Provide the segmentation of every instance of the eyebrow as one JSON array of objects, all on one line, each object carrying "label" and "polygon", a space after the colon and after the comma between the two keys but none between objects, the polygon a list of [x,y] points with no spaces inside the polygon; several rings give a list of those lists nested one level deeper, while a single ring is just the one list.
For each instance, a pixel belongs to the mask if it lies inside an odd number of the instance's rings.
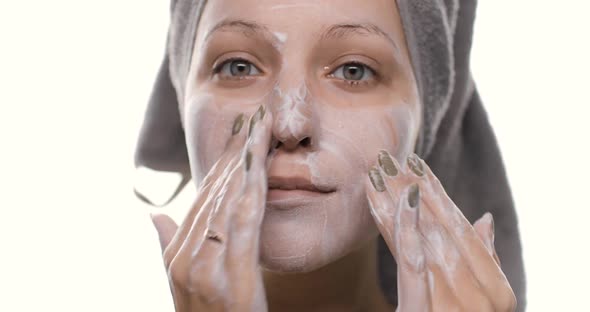
[{"label": "eyebrow", "polygon": [[[375,24],[369,23],[342,23],[340,24],[335,24],[328,27],[323,31],[320,37],[322,40],[329,39],[343,39],[355,35],[377,35],[388,41],[393,46],[396,51],[400,51],[392,37]],[[241,32],[246,36],[251,37],[257,34],[262,34],[266,38],[276,43],[277,39],[272,34],[268,27],[257,22],[239,19],[235,19],[231,20],[224,20],[215,25],[208,33],[205,38],[205,42],[215,31],[230,31],[231,29],[235,29]]]},{"label": "eyebrow", "polygon": [[355,23],[344,23],[342,24],[336,24],[329,27],[322,33],[321,38],[324,39],[342,39],[350,36],[354,34],[363,35],[368,35],[370,34],[379,36],[391,43],[392,46],[398,51],[400,50],[392,37],[375,24],[369,23],[363,23],[359,24]]},{"label": "eyebrow", "polygon": [[241,20],[223,20],[215,25],[207,34],[205,38],[205,42],[214,33],[218,31],[229,31],[234,29],[239,31],[246,36],[251,37],[257,34],[261,34],[265,37],[275,41],[270,30],[264,25],[253,21]]}]

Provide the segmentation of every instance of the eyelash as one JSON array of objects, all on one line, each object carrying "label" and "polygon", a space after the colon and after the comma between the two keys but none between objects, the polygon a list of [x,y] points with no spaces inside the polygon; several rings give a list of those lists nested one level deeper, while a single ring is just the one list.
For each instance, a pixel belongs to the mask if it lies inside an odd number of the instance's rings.
[{"label": "eyelash", "polygon": [[[379,79],[378,73],[370,66],[362,62],[358,61],[350,61],[340,65],[330,72],[327,76],[338,80],[343,83],[345,83],[351,87],[357,87],[368,86],[373,82]],[[337,70],[347,65],[351,65],[360,66],[365,68],[365,70],[368,70],[373,77],[369,80],[348,80],[335,77],[334,74]]]},{"label": "eyelash", "polygon": [[[262,73],[262,70],[261,70],[255,65],[251,62],[243,58],[237,57],[232,57],[225,60],[216,66],[215,66],[213,70],[213,74],[216,75],[220,73],[224,66],[233,62],[236,61],[247,63],[254,67],[260,72]],[[233,76],[225,77],[222,79],[238,80],[249,79],[247,78],[251,77],[255,75],[251,75],[249,76]]]},{"label": "eyelash", "polygon": [[[370,72],[373,76],[373,80],[378,80],[379,76],[377,72],[370,66],[362,62],[358,61],[351,61],[342,64],[334,69],[326,76],[328,77],[336,79],[346,84],[351,87],[360,87],[369,85],[373,81],[361,80],[348,80],[334,77],[334,72],[340,68],[347,65],[352,65],[361,66]],[[225,60],[213,68],[213,73],[216,75],[220,73],[223,67],[232,62],[237,61],[247,63],[254,67],[259,71],[262,72],[260,69],[251,62],[243,58],[237,57],[233,57]],[[254,76],[252,75],[248,76],[231,76],[223,78],[224,79],[242,80]]]}]

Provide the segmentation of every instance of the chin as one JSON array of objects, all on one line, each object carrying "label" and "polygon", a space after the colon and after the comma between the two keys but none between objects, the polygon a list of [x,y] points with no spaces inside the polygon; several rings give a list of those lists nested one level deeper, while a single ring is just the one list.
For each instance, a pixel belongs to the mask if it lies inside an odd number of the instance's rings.
[{"label": "chin", "polygon": [[[371,216],[365,200],[353,200],[348,196],[336,193],[325,198],[302,201],[288,201],[268,203],[261,229],[260,246],[260,259],[263,269],[278,273],[305,273],[314,271],[340,259],[376,237],[377,230]],[[357,205],[350,204],[355,201]]]}]

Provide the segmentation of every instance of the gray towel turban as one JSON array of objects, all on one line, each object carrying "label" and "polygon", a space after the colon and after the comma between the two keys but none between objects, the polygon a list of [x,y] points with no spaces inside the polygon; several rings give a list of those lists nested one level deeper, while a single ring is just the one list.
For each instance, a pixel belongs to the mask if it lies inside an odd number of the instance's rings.
[{"label": "gray towel turban", "polygon": [[[424,121],[416,151],[430,166],[442,182],[447,192],[472,223],[488,210],[495,217],[496,247],[504,271],[512,286],[518,301],[518,311],[525,311],[525,280],[517,218],[499,149],[469,69],[469,63],[476,6],[476,0],[397,0],[424,109]],[[190,171],[185,140],[177,105],[184,95],[184,81],[187,76],[199,18],[206,1],[188,0],[171,0],[171,18],[166,53],[149,102],[136,151],[135,165],[155,170],[181,173],[183,179],[170,199],[190,180]],[[379,263],[382,287],[392,304],[397,302],[396,264],[384,243],[380,238]],[[149,196],[135,192],[143,199],[149,201]]]}]

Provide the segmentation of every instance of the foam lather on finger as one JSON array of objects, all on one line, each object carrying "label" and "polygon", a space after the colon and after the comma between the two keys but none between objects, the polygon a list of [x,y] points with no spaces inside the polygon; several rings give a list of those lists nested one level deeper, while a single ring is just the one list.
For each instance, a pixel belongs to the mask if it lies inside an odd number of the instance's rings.
[{"label": "foam lather on finger", "polygon": [[[419,190],[417,185],[414,184],[407,188],[403,200],[399,201],[398,218],[397,229],[398,233],[397,238],[398,253],[402,258],[399,265],[406,266],[416,272],[423,272],[425,265],[425,257],[418,229],[418,222],[419,206],[416,201],[419,201]],[[410,205],[415,203],[415,207]]]}]

